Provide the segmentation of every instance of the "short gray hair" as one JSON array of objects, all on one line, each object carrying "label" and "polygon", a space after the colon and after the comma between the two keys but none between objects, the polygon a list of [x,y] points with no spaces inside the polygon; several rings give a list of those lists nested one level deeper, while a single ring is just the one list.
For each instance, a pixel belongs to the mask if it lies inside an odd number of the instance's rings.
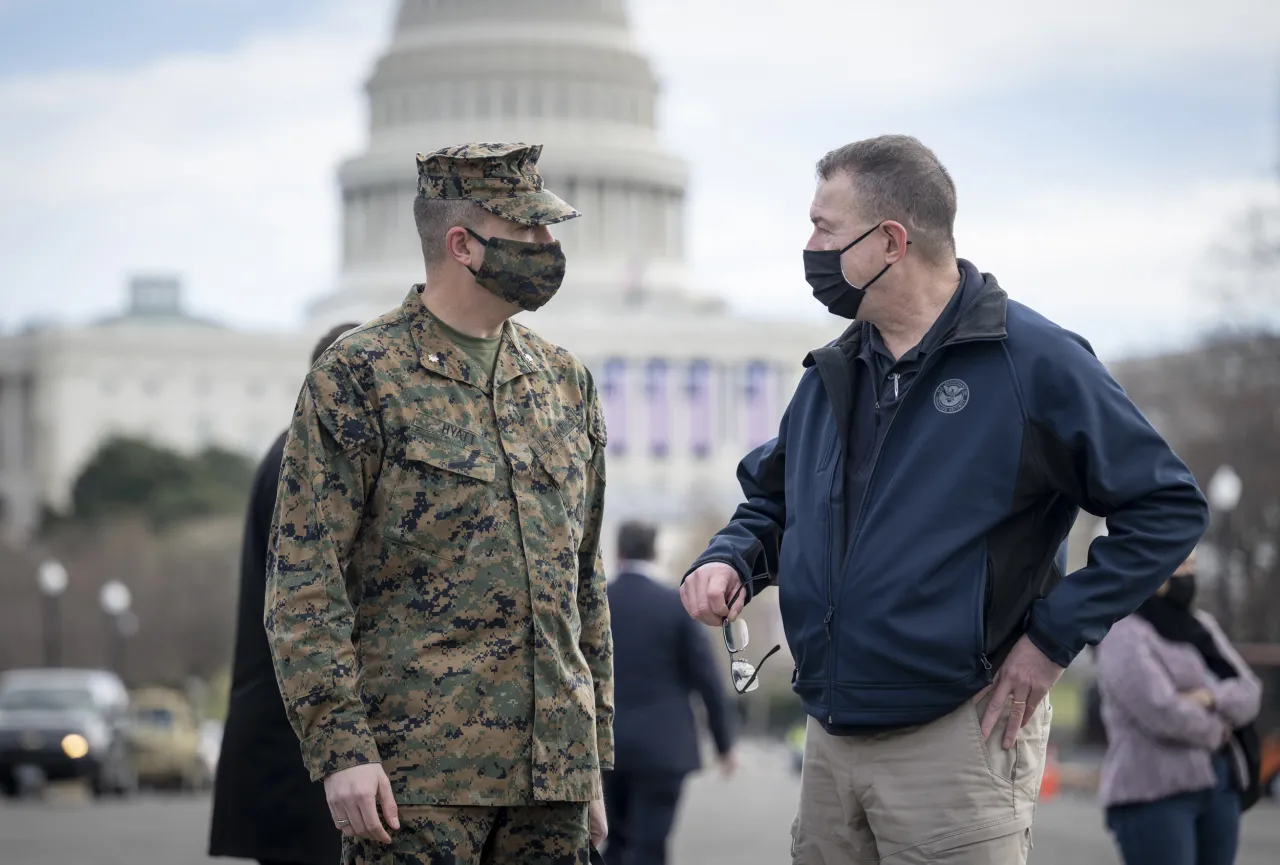
[{"label": "short gray hair", "polygon": [[425,263],[429,267],[442,263],[446,257],[445,235],[452,227],[459,226],[476,230],[483,225],[485,211],[468,199],[434,199],[418,194],[414,202],[414,216],[421,243]]},{"label": "short gray hair", "polygon": [[954,225],[957,207],[956,188],[951,176],[932,151],[915,138],[903,135],[886,135],[849,144],[831,151],[818,161],[816,168],[820,179],[830,179],[836,172],[847,172],[852,180],[856,197],[855,205],[866,218],[877,221],[894,219],[906,227],[913,245],[924,258],[934,264],[941,264],[955,256]]}]

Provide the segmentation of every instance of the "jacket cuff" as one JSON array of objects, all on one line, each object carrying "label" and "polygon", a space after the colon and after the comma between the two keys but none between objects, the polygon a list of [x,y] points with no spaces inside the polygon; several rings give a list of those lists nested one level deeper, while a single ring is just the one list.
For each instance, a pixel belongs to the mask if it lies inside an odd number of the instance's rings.
[{"label": "jacket cuff", "polygon": [[1073,651],[1064,643],[1044,628],[1037,617],[1033,616],[1027,631],[1026,635],[1033,645],[1050,660],[1057,665],[1065,669],[1071,665],[1077,653]]},{"label": "jacket cuff", "polygon": [[754,593],[753,588],[755,584],[749,581],[745,574],[749,573],[749,569],[741,558],[735,555],[708,552],[696,560],[689,568],[681,579],[681,585],[695,571],[702,566],[712,563],[721,563],[729,566],[734,569],[744,587],[745,602],[749,602],[752,598]]},{"label": "jacket cuff", "polygon": [[301,742],[302,758],[312,781],[319,781],[335,773],[358,765],[381,762],[381,756],[365,721],[362,719],[356,722],[343,722],[324,726]]}]

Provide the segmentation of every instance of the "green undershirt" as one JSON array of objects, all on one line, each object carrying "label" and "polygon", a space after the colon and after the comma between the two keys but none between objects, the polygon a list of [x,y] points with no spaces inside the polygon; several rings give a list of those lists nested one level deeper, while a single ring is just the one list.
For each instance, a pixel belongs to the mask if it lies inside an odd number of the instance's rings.
[{"label": "green undershirt", "polygon": [[480,368],[492,379],[496,366],[496,362],[501,341],[501,334],[494,337],[476,337],[461,333],[436,317],[436,322],[442,332],[466,354],[474,364]]}]

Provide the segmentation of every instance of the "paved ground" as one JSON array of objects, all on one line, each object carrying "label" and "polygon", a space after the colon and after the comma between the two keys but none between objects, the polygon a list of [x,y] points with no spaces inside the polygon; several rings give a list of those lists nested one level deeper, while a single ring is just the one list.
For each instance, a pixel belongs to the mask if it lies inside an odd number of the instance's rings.
[{"label": "paved ground", "polygon": [[[214,865],[203,853],[207,834],[209,801],[205,796],[143,797],[127,803],[98,804],[85,800],[78,790],[56,790],[46,801],[0,805],[0,862],[4,865]],[[712,773],[695,780],[690,786],[675,845],[675,864],[775,865],[787,862],[788,830],[797,794],[797,779],[788,772],[783,754],[773,751],[753,751],[744,756],[742,772],[728,783]],[[1037,865],[1116,865],[1117,861],[1092,801],[1060,799],[1040,807],[1031,862]],[[1280,807],[1261,807],[1246,817],[1242,852],[1237,865],[1275,865],[1280,862]]]}]

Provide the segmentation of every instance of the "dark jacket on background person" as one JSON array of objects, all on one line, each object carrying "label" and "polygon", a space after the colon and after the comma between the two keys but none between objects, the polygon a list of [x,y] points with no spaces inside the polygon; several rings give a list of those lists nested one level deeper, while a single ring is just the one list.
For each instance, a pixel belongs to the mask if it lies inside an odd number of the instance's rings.
[{"label": "dark jacket on background person", "polygon": [[209,855],[315,865],[336,865],[341,859],[341,836],[332,821],[322,783],[312,782],[303,764],[298,740],[288,721],[276,679],[263,622],[266,573],[265,561],[285,440],[283,433],[264,457],[255,476],[249,504],[242,551],[239,606],[230,702],[217,769]]},{"label": "dark jacket on background person", "polygon": [[639,573],[623,572],[608,587],[614,650],[615,702],[615,770],[619,773],[685,775],[701,767],[691,695],[698,694],[705,708],[718,754],[726,754],[733,745],[733,728],[725,689],[729,676],[714,663],[707,631],[685,613],[677,591]]},{"label": "dark jacket on background person", "polygon": [[[836,343],[812,353],[776,438],[746,456],[737,471],[746,500],[693,567],[717,560],[732,565],[743,579],[767,573],[778,588],[786,635],[796,666],[793,685],[808,713],[833,730],[921,725],[947,715],[989,683],[1016,640],[1024,634],[1049,658],[1065,668],[1085,645],[1100,642],[1114,622],[1135,610],[1191,552],[1207,523],[1207,506],[1189,471],[1131,402],[1082,339],[1009,298],[992,277],[961,260],[962,283],[954,302],[919,348],[910,374],[879,383],[874,328],[856,321]],[[1107,520],[1109,535],[1093,542],[1089,564],[1064,580],[1055,559],[1080,507]]]}]

